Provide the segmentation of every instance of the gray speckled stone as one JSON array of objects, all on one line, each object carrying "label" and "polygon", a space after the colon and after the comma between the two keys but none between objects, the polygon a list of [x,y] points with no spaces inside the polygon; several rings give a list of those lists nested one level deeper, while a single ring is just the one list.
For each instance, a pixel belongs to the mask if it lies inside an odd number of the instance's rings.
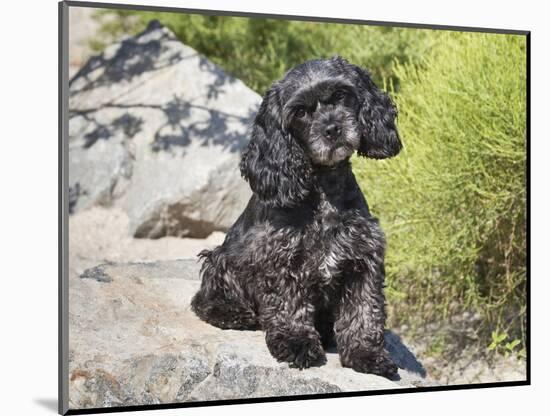
[{"label": "gray speckled stone", "polygon": [[122,207],[128,213],[130,234],[137,237],[152,238],[170,236],[206,237],[214,231],[225,231],[237,218],[244,208],[251,194],[238,169],[240,153],[248,140],[248,131],[261,100],[260,96],[189,47],[185,46],[166,28],[154,22],[143,33],[110,45],[99,55],[92,57],[70,81],[69,161],[70,212],[77,212],[94,205]]},{"label": "gray speckled stone", "polygon": [[69,314],[70,336],[69,348],[70,366],[69,400],[72,409],[96,407],[280,396],[390,389],[423,385],[424,371],[413,355],[396,335],[388,332],[385,337],[392,357],[400,367],[400,381],[391,381],[375,375],[358,373],[348,368],[341,367],[336,350],[327,351],[327,364],[301,371],[273,359],[266,347],[263,333],[259,331],[220,330],[199,320],[190,310],[189,301],[200,285],[198,264],[195,259],[147,263],[106,264],[89,269],[80,275],[71,277]]}]

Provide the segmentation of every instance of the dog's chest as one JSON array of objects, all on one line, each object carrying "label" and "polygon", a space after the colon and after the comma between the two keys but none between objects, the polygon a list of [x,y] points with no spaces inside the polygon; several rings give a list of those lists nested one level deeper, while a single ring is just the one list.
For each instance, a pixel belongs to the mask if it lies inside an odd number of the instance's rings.
[{"label": "dog's chest", "polygon": [[342,205],[333,203],[327,199],[322,199],[314,215],[314,219],[310,227],[306,230],[306,234],[303,243],[310,262],[313,266],[311,272],[315,280],[322,285],[330,285],[337,284],[341,275],[344,270],[350,254],[347,249],[352,243],[353,238],[347,226],[347,218],[354,214],[349,210],[344,209]]},{"label": "dog's chest", "polygon": [[341,201],[331,201],[324,197],[323,197],[320,202],[318,207],[314,215],[314,232],[320,235],[320,237],[326,237],[331,235],[336,230],[344,225],[345,210]]}]

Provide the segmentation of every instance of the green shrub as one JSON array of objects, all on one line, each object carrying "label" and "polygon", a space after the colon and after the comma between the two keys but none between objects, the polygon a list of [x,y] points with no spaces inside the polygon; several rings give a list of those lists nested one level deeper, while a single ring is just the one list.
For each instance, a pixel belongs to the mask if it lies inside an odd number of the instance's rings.
[{"label": "green shrub", "polygon": [[388,238],[387,266],[389,303],[393,322],[416,320],[438,320],[464,309],[477,310],[485,319],[485,340],[494,327],[515,337],[522,336],[525,316],[526,249],[526,37],[506,35],[446,32],[439,39],[439,43],[423,61],[421,70],[413,64],[396,64],[394,69],[402,87],[394,97],[399,110],[399,129],[406,148],[396,159],[384,161],[354,159],[356,174],[375,214],[379,216]]},{"label": "green shrub", "polygon": [[[102,26],[104,35],[109,39],[125,33],[134,34],[144,29],[150,20],[156,19],[171,29],[180,40],[207,57],[262,95],[272,82],[280,78],[290,68],[307,60],[340,55],[359,65],[369,68],[376,82],[381,84],[386,79],[390,79],[397,88],[398,82],[392,71],[393,61],[419,63],[423,55],[431,48],[439,33],[434,31],[370,26],[288,21],[271,19],[256,19],[153,12],[107,11],[99,15],[103,22]],[[106,45],[97,40],[92,44],[96,50],[100,50]]]}]

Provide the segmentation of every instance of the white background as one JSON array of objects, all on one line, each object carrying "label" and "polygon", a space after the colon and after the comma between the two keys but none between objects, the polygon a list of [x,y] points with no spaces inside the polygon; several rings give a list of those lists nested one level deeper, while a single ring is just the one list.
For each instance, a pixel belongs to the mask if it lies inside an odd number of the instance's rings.
[{"label": "white background", "polygon": [[[1,196],[0,227],[1,319],[0,414],[54,415],[57,392],[57,91],[57,2],[53,0],[13,0],[2,4],[0,27],[1,34],[0,65],[0,166]],[[339,0],[333,2],[284,0],[257,2],[250,0],[173,0],[157,1],[135,0],[141,4],[346,18],[532,30],[532,136],[531,173],[532,267],[532,386],[489,389],[288,402],[173,410],[130,414],[167,415],[204,415],[247,416],[261,414],[357,414],[488,415],[516,415],[547,412],[550,389],[548,348],[550,327],[548,323],[550,288],[546,263],[549,201],[549,138],[547,133],[549,84],[549,14],[543,1],[490,1],[474,0],[446,1],[394,0],[365,1]]]}]

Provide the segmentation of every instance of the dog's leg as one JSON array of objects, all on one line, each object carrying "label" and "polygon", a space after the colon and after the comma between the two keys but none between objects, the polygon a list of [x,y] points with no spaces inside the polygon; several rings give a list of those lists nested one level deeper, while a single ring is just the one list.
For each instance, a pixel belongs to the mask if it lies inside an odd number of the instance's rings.
[{"label": "dog's leg", "polygon": [[260,328],[257,317],[251,308],[238,300],[226,298],[222,293],[218,292],[206,296],[203,292],[199,291],[193,298],[191,304],[193,310],[199,318],[210,324],[222,329],[256,330]]},{"label": "dog's leg", "polygon": [[334,322],[335,318],[332,310],[328,308],[321,308],[317,313],[315,319],[315,327],[321,336],[321,340],[322,344],[325,349],[336,347],[336,342],[334,332]]},{"label": "dog's leg", "polygon": [[334,325],[336,339],[342,365],[360,372],[376,374],[393,379],[397,372],[397,367],[392,361],[384,346],[384,330],[386,318],[385,307],[385,300],[383,292],[384,272],[384,264],[368,258],[364,272],[355,271],[345,277],[341,298],[338,318]]},{"label": "dog's leg", "polygon": [[205,259],[201,272],[201,288],[193,298],[191,302],[192,310],[203,320],[217,327],[224,329],[235,329],[254,330],[260,328],[257,316],[251,303],[246,297],[228,266],[226,261],[219,261],[219,257],[225,256],[219,247],[212,251],[203,251],[200,256]]},{"label": "dog's leg", "polygon": [[[307,300],[300,296],[298,291],[292,291],[292,295],[288,296],[290,291],[285,294],[268,294],[262,300],[262,309],[260,315],[261,324],[266,333],[266,344],[271,354],[279,361],[289,362],[294,366],[301,369],[326,362],[326,357],[321,342],[321,337],[314,325],[314,308]],[[288,285],[285,290],[289,290]]]}]

